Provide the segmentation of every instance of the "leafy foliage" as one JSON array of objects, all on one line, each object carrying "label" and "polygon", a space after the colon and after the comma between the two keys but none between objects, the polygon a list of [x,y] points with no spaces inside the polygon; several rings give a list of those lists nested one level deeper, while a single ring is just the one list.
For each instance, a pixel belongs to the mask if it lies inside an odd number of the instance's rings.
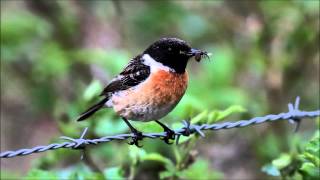
[{"label": "leafy foliage", "polygon": [[281,154],[278,158],[273,160],[271,164],[266,164],[261,170],[272,176],[281,176],[285,178],[288,177],[296,177],[300,176],[304,179],[315,179],[320,176],[320,142],[319,129],[313,137],[306,145],[302,147],[303,151],[296,153],[290,153],[292,154],[287,153]]}]

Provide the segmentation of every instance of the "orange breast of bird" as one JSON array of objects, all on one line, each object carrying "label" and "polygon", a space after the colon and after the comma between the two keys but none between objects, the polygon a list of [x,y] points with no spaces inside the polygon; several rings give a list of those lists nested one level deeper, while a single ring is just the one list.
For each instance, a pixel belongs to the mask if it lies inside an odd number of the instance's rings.
[{"label": "orange breast of bird", "polygon": [[132,120],[148,121],[153,120],[158,120],[169,113],[172,109],[176,106],[183,96],[187,88],[188,82],[188,73],[186,72],[182,74],[175,73],[162,70],[158,70],[158,71],[151,73],[149,77],[143,82],[139,85],[135,87],[116,93],[112,96],[112,100],[113,108],[118,115],[127,119]]}]

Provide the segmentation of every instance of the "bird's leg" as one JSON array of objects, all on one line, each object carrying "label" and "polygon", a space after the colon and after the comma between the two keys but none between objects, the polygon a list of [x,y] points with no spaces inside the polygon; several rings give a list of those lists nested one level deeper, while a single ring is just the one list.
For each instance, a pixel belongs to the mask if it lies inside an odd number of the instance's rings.
[{"label": "bird's leg", "polygon": [[133,145],[133,144],[137,146],[138,147],[143,147],[139,145],[139,140],[142,140],[143,139],[143,135],[142,132],[139,131],[132,126],[126,118],[122,118],[126,124],[127,124],[131,131],[134,135],[132,138],[132,141],[127,144]]},{"label": "bird's leg", "polygon": [[157,120],[155,120],[163,129],[166,133],[166,137],[165,137],[162,139],[166,142],[164,143],[171,144],[173,143],[170,143],[169,139],[170,141],[170,139],[173,140],[175,139],[175,132],[159,121]]}]

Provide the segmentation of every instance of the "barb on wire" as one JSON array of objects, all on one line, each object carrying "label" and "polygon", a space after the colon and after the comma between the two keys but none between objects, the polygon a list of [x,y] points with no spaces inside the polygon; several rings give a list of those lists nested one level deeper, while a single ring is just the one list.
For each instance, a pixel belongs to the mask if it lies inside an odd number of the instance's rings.
[{"label": "barb on wire", "polygon": [[[303,111],[299,109],[300,98],[297,97],[294,105],[290,103],[288,105],[289,111],[285,113],[276,114],[272,114],[261,117],[256,117],[249,120],[241,120],[233,122],[228,122],[212,124],[205,124],[199,125],[195,124],[191,124],[187,121],[183,121],[184,127],[179,129],[174,130],[178,142],[180,136],[187,136],[191,134],[196,133],[203,137],[205,136],[202,130],[210,130],[214,131],[216,130],[236,128],[248,126],[262,123],[275,121],[280,120],[287,120],[291,123],[297,124],[295,130],[295,132],[298,128],[302,118],[312,117],[316,117],[320,116],[320,110],[310,111]],[[8,151],[0,153],[0,158],[10,158],[18,156],[22,156],[31,154],[36,153],[63,148],[84,149],[88,145],[95,145],[108,142],[115,140],[124,140],[130,138],[134,136],[133,134],[122,134],[111,136],[107,136],[96,139],[85,139],[84,137],[87,130],[86,127],[79,139],[75,139],[68,137],[63,136],[60,138],[65,139],[70,141],[67,142],[50,144],[45,146],[38,146],[28,149],[21,149],[13,151]],[[166,137],[166,131],[161,133],[143,133],[143,138],[149,138],[153,139],[162,137]]]}]

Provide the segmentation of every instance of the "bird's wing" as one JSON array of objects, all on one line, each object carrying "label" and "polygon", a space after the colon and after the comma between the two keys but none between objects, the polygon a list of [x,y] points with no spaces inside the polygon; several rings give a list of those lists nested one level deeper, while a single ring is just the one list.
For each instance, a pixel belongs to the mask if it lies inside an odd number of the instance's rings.
[{"label": "bird's wing", "polygon": [[150,74],[150,67],[142,63],[142,59],[140,55],[131,60],[122,72],[116,77],[106,86],[101,94],[102,95],[110,96],[110,92],[111,93],[127,89],[137,85],[146,79]]}]

